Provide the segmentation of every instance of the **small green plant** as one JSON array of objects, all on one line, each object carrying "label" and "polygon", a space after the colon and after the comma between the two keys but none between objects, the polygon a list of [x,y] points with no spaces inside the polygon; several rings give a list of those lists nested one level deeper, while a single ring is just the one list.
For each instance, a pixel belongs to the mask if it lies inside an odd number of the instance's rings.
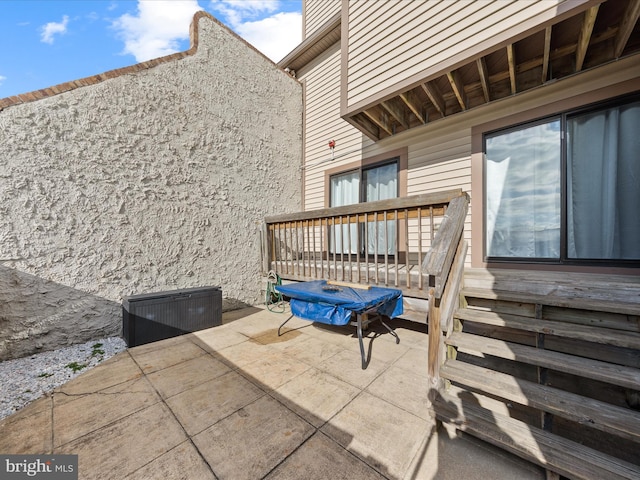
[{"label": "small green plant", "polygon": [[38,377],[45,378],[53,376],[53,373],[49,373],[45,372],[40,374],[39,373]]},{"label": "small green plant", "polygon": [[80,364],[77,362],[72,362],[68,364],[67,363],[66,367],[71,369],[74,373],[76,373],[86,367],[86,364]]},{"label": "small green plant", "polygon": [[92,346],[92,356],[96,356],[98,355],[103,356],[105,353],[106,352],[100,348],[104,345],[101,343],[97,343]]}]

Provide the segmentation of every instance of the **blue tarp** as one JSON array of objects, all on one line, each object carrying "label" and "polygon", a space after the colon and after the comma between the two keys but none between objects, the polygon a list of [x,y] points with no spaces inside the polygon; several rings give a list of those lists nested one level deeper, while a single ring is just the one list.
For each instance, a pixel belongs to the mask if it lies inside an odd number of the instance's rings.
[{"label": "blue tarp", "polygon": [[403,314],[403,307],[402,294],[400,290],[378,287],[372,287],[367,290],[341,286],[327,285],[326,279],[287,285],[279,285],[274,288],[282,294],[291,298],[290,304],[292,314],[304,319],[334,325],[345,325],[349,323],[352,312],[361,313],[374,308],[377,313],[392,318]]}]

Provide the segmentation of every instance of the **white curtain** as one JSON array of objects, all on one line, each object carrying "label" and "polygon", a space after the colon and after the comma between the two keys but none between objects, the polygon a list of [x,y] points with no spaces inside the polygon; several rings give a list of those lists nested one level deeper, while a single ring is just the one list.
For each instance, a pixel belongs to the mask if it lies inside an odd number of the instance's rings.
[{"label": "white curtain", "polygon": [[[335,207],[359,203],[360,193],[360,176],[359,172],[352,172],[331,177],[331,190],[330,194],[331,206]],[[356,223],[349,225],[340,225],[332,228],[330,241],[331,253],[344,254],[352,253],[356,254],[358,250],[358,230]],[[346,220],[346,216],[343,220]]]},{"label": "white curtain", "polygon": [[592,259],[640,259],[640,101],[627,105],[587,114],[569,119],[568,124],[567,155],[568,171],[567,193],[568,197],[568,254],[569,258]]},{"label": "white curtain", "polygon": [[560,193],[561,187],[560,164],[561,157],[560,120],[556,119],[546,123],[490,136],[486,140],[486,235],[487,257],[519,258],[560,258]]},{"label": "white curtain", "polygon": [[[363,171],[366,190],[366,202],[396,198],[398,190],[397,168],[397,164],[395,163],[370,169]],[[377,253],[384,256],[385,250],[390,255],[394,255],[396,248],[396,220],[384,222],[383,216],[379,214],[377,222],[371,222],[368,224],[367,241],[367,254],[375,254],[377,244]]]}]

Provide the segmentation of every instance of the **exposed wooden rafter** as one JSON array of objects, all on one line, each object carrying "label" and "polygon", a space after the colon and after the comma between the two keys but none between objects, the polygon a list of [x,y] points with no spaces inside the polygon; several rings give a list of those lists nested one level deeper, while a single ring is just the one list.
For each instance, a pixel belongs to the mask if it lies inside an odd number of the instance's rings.
[{"label": "exposed wooden rafter", "polygon": [[575,71],[577,72],[582,70],[586,54],[588,48],[600,5],[600,4],[592,7],[585,11],[582,26],[580,30],[578,40],[576,52],[576,66]]},{"label": "exposed wooden rafter", "polygon": [[485,102],[490,102],[491,100],[489,82],[489,77],[485,59],[486,58],[482,57],[478,59],[477,58],[476,62],[479,74],[479,76],[484,96]]},{"label": "exposed wooden rafter", "polygon": [[388,135],[393,135],[393,131],[389,122],[388,116],[383,113],[381,114],[377,114],[366,109],[363,113],[370,120],[381,129],[385,131]]},{"label": "exposed wooden rafter", "polygon": [[419,100],[415,93],[411,91],[400,94],[400,97],[405,104],[422,124],[425,124],[427,120],[425,116],[422,111]]},{"label": "exposed wooden rafter", "polygon": [[440,92],[436,86],[431,82],[424,82],[421,86],[436,109],[441,115],[443,118],[445,115],[445,102]]},{"label": "exposed wooden rafter", "polygon": [[542,71],[542,83],[546,82],[548,78],[549,72],[550,50],[551,42],[552,26],[548,26],[545,30],[544,46],[543,50]]},{"label": "exposed wooden rafter", "polygon": [[386,101],[381,102],[381,106],[399,123],[407,130],[409,126],[408,114],[403,104],[400,103],[394,99],[391,99]]},{"label": "exposed wooden rafter", "polygon": [[380,134],[380,130],[377,125],[370,121],[368,117],[362,114],[358,114],[350,118],[362,128],[363,133],[364,132],[371,138],[374,140],[378,140],[381,138]]},{"label": "exposed wooden rafter", "polygon": [[408,85],[405,90],[384,92],[384,97],[365,105],[354,105],[354,114],[345,118],[373,139],[382,139],[444,117],[460,112],[459,105],[463,111],[525,92],[571,75],[603,66],[620,59],[640,56],[640,0],[590,0],[580,11],[576,10],[574,16],[547,23],[526,35],[514,37],[509,43],[496,45],[494,50],[485,52],[481,57],[469,58],[467,62],[456,62],[455,70],[443,69]]},{"label": "exposed wooden rafter", "polygon": [[466,102],[466,96],[464,91],[464,87],[460,78],[460,76],[455,70],[446,74],[452,89],[463,111],[467,109]]},{"label": "exposed wooden rafter", "polygon": [[507,47],[508,66],[509,72],[510,81],[511,89],[511,94],[515,94],[517,92],[516,81],[515,55],[513,44],[508,44]]},{"label": "exposed wooden rafter", "polygon": [[614,48],[614,57],[619,59],[640,16],[640,0],[631,0],[623,16],[621,24],[615,39]]}]

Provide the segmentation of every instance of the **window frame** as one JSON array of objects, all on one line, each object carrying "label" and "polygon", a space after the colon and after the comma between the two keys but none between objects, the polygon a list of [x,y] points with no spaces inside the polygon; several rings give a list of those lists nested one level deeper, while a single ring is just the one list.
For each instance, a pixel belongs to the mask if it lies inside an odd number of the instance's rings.
[{"label": "window frame", "polygon": [[[567,179],[568,175],[567,142],[567,124],[569,119],[582,115],[609,109],[633,103],[640,101],[640,93],[636,92],[631,94],[623,95],[609,99],[584,105],[524,121],[503,127],[490,130],[482,131],[482,189],[483,193],[482,228],[482,259],[487,264],[503,264],[507,265],[528,264],[568,266],[625,267],[636,268],[640,267],[640,259],[591,259],[569,258],[568,253],[568,192]],[[527,257],[492,257],[487,254],[488,243],[487,238],[487,160],[486,156],[487,138],[500,133],[508,133],[551,122],[560,119],[560,191],[560,254],[558,259]]]}]

